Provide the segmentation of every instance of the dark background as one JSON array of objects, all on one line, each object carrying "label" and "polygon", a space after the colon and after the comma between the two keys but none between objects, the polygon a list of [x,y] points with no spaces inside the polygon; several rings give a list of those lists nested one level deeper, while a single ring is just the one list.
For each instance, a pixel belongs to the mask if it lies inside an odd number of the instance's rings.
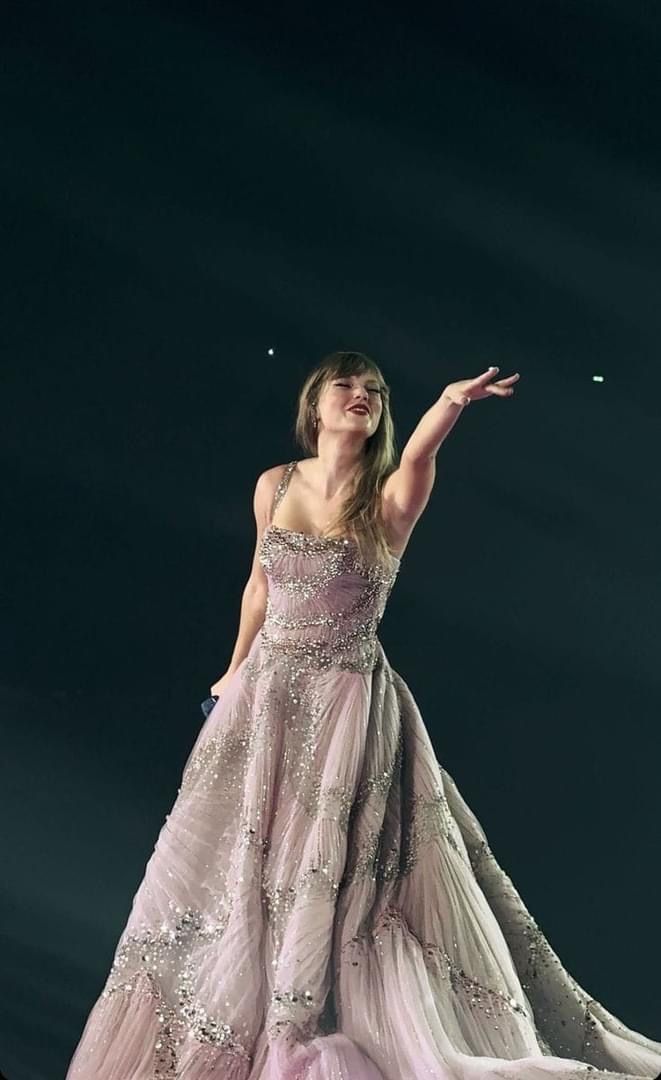
[{"label": "dark background", "polygon": [[492,847],[557,952],[580,984],[631,1027],[661,1040],[658,913],[659,585],[658,367],[661,206],[659,127],[661,15],[657,6],[623,0],[444,4],[431,17],[413,8],[284,6],[269,12],[239,4],[78,4],[65,0],[58,6],[16,4],[2,31],[3,366],[0,417],[3,494],[3,639],[0,679],[5,764],[0,1067],[11,1080],[61,1079],[110,964],[117,938],[202,720],[199,704],[229,662],[254,543],[252,492],[259,471],[302,454],[292,442],[295,397],[305,373],[333,348],[356,348],[376,358],[390,383],[400,450],[419,417],[450,381],[478,374],[491,362],[522,374],[514,398],[473,403],[439,451],[436,491],[408,547],[380,634],[390,660],[414,691],[437,751],[487,831]]}]

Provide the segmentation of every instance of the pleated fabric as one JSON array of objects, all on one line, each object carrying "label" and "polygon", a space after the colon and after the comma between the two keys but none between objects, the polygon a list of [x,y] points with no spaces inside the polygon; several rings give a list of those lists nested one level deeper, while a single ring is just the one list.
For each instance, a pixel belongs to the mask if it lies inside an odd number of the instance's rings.
[{"label": "pleated fabric", "polygon": [[[315,537],[270,525],[263,537],[261,558],[270,583],[265,625],[202,726],[136,895],[103,990],[93,1005],[66,1080],[547,1080],[651,1079],[661,1073],[661,1044],[628,1028],[582,988],[566,970],[490,849],[485,833],[448,773],[439,763],[411,691],[387,660],[376,632],[400,564],[366,566],[351,540]],[[291,463],[278,491],[277,506],[295,463]]]}]

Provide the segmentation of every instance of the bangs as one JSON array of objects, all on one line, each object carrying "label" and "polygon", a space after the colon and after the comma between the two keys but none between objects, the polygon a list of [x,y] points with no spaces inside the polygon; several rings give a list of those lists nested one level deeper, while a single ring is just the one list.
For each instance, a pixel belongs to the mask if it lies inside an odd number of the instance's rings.
[{"label": "bangs", "polygon": [[326,379],[332,379],[347,376],[368,374],[373,375],[375,380],[385,392],[389,389],[375,363],[363,353],[347,351],[337,354],[333,361],[328,367],[326,373]]}]

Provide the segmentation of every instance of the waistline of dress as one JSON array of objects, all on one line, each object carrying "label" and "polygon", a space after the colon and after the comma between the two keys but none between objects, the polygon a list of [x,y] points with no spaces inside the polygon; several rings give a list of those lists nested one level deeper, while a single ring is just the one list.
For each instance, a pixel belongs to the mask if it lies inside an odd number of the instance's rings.
[{"label": "waistline of dress", "polygon": [[259,631],[258,638],[261,649],[266,658],[283,662],[299,670],[327,670],[333,668],[370,673],[378,662],[382,651],[377,635],[377,620],[372,620],[368,623],[360,623],[344,633],[326,635],[322,638],[285,633],[280,625],[267,618]]}]

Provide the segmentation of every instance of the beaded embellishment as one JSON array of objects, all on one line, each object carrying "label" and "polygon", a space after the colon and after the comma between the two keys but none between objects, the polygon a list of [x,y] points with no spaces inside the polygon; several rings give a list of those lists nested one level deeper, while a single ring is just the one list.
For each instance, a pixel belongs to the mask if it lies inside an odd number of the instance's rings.
[{"label": "beaded embellishment", "polygon": [[[366,565],[360,557],[357,544],[351,538],[318,536],[268,524],[262,538],[260,560],[270,583],[266,613],[260,641],[267,657],[287,663],[300,670],[324,670],[334,667],[346,670],[369,672],[374,668],[378,651],[376,633],[400,565],[399,560],[393,555],[390,569],[378,563]],[[297,463],[293,461],[288,464],[275,492],[271,516],[281,500]]]}]

